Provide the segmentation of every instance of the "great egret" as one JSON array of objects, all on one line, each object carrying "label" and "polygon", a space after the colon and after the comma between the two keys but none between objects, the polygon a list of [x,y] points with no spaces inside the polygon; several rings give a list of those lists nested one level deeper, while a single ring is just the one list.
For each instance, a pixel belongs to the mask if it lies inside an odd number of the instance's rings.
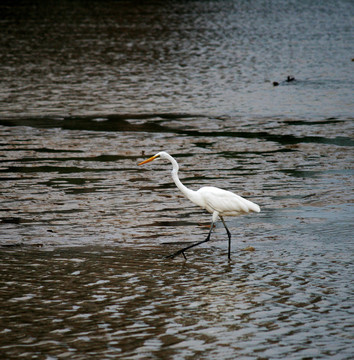
[{"label": "great egret", "polygon": [[184,185],[183,185],[178,176],[179,167],[177,161],[170,155],[166,152],[162,151],[146,160],[139,163],[138,165],[142,165],[152,161],[158,158],[169,160],[172,164],[172,177],[176,185],[185,196],[195,204],[206,210],[212,214],[212,220],[209,232],[205,240],[196,243],[188,246],[168,256],[169,258],[173,258],[181,253],[186,260],[184,252],[189,249],[196,246],[209,241],[213,228],[215,222],[220,218],[226,230],[228,237],[228,258],[231,259],[231,234],[225,223],[223,216],[236,216],[253,212],[260,212],[260,207],[256,204],[237,195],[229,191],[214,187],[209,186],[203,187],[196,191],[189,189]]}]

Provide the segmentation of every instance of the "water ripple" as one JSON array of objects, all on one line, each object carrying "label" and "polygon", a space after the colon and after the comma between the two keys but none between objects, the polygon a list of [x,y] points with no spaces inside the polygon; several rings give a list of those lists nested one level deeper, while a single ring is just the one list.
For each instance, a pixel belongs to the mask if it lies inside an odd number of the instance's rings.
[{"label": "water ripple", "polygon": [[[52,2],[50,6],[25,2],[0,6],[2,35],[0,39],[1,59],[0,122],[0,319],[0,354],[3,359],[33,358],[58,359],[188,359],[352,359],[353,292],[352,237],[353,172],[352,49],[351,1],[319,2],[243,1],[183,2],[112,2]],[[171,164],[161,161],[140,168],[137,163],[161,150],[167,150],[179,160],[181,180],[193,190],[207,184],[229,189],[261,205],[261,214],[227,219],[232,235],[232,260],[228,262],[225,229],[217,223],[210,242],[187,252],[187,262],[182,257],[168,260],[164,257],[190,243],[205,239],[211,217],[193,205],[178,192],[170,176]],[[295,81],[286,81],[293,74]]]},{"label": "water ripple", "polygon": [[[251,347],[253,352],[280,359],[296,353],[303,357],[319,357],[340,354],[344,359],[351,352],[350,325],[350,290],[345,285],[353,265],[342,267],[341,272],[335,270],[348,259],[335,252],[328,256],[333,258],[332,268],[324,269],[320,262],[314,262],[315,255],[311,247],[306,247],[294,257],[294,252],[280,251],[280,247],[274,248],[273,244],[257,243],[258,251],[240,254],[234,262],[227,264],[223,253],[200,250],[189,263],[164,261],[158,258],[158,249],[139,251],[131,249],[102,247],[58,249],[37,251],[29,250],[21,252],[5,251],[2,271],[8,266],[12,266],[12,276],[16,278],[30,258],[36,258],[28,268],[27,277],[21,277],[21,281],[3,281],[2,288],[8,295],[1,311],[2,318],[12,320],[5,321],[2,333],[1,348],[9,356],[23,353],[25,346],[29,352],[35,349],[46,348],[47,353],[55,357],[65,350],[71,358],[80,358],[80,354],[99,350],[100,356],[117,356],[121,353],[124,357],[159,356],[168,351],[171,357],[197,353],[222,355],[226,358],[248,355]],[[337,296],[341,296],[341,307],[336,306]],[[107,344],[106,351],[99,347],[102,342]],[[42,278],[39,282],[36,274],[41,274]],[[328,348],[328,342],[337,345]],[[21,312],[17,309],[21,301]],[[21,336],[25,328],[26,336]]]}]

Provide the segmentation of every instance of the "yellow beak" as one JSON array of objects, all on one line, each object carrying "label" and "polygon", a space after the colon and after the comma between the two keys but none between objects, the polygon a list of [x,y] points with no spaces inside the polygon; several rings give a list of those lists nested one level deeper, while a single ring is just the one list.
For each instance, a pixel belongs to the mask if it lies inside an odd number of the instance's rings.
[{"label": "yellow beak", "polygon": [[144,164],[152,161],[158,157],[156,154],[155,156],[153,156],[150,158],[139,163],[138,165],[143,165]]}]

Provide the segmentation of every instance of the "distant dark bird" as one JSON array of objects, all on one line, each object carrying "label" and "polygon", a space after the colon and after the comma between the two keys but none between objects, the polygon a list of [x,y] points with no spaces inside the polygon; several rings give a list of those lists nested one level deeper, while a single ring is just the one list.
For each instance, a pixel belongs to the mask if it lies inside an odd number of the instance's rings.
[{"label": "distant dark bird", "polygon": [[295,80],[295,77],[293,76],[287,76],[286,82],[291,82]]}]

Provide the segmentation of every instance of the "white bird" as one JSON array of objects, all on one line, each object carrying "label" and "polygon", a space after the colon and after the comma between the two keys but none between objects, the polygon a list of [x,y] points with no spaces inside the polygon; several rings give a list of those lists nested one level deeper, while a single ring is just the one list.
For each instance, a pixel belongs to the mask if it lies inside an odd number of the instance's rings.
[{"label": "white bird", "polygon": [[195,204],[206,210],[212,214],[212,220],[209,232],[206,239],[188,246],[167,257],[172,258],[180,254],[182,254],[186,260],[184,252],[189,249],[196,246],[209,241],[214,225],[218,218],[220,218],[226,230],[228,237],[228,257],[230,260],[231,254],[231,234],[225,223],[223,216],[236,216],[253,212],[260,212],[260,207],[256,204],[237,195],[229,191],[214,187],[209,186],[203,187],[196,191],[189,189],[184,185],[183,185],[178,176],[179,167],[177,161],[170,155],[166,152],[162,151],[146,160],[139,163],[138,165],[142,165],[152,161],[158,158],[166,159],[170,161],[173,167],[172,172],[172,177],[176,185],[185,196]]}]

